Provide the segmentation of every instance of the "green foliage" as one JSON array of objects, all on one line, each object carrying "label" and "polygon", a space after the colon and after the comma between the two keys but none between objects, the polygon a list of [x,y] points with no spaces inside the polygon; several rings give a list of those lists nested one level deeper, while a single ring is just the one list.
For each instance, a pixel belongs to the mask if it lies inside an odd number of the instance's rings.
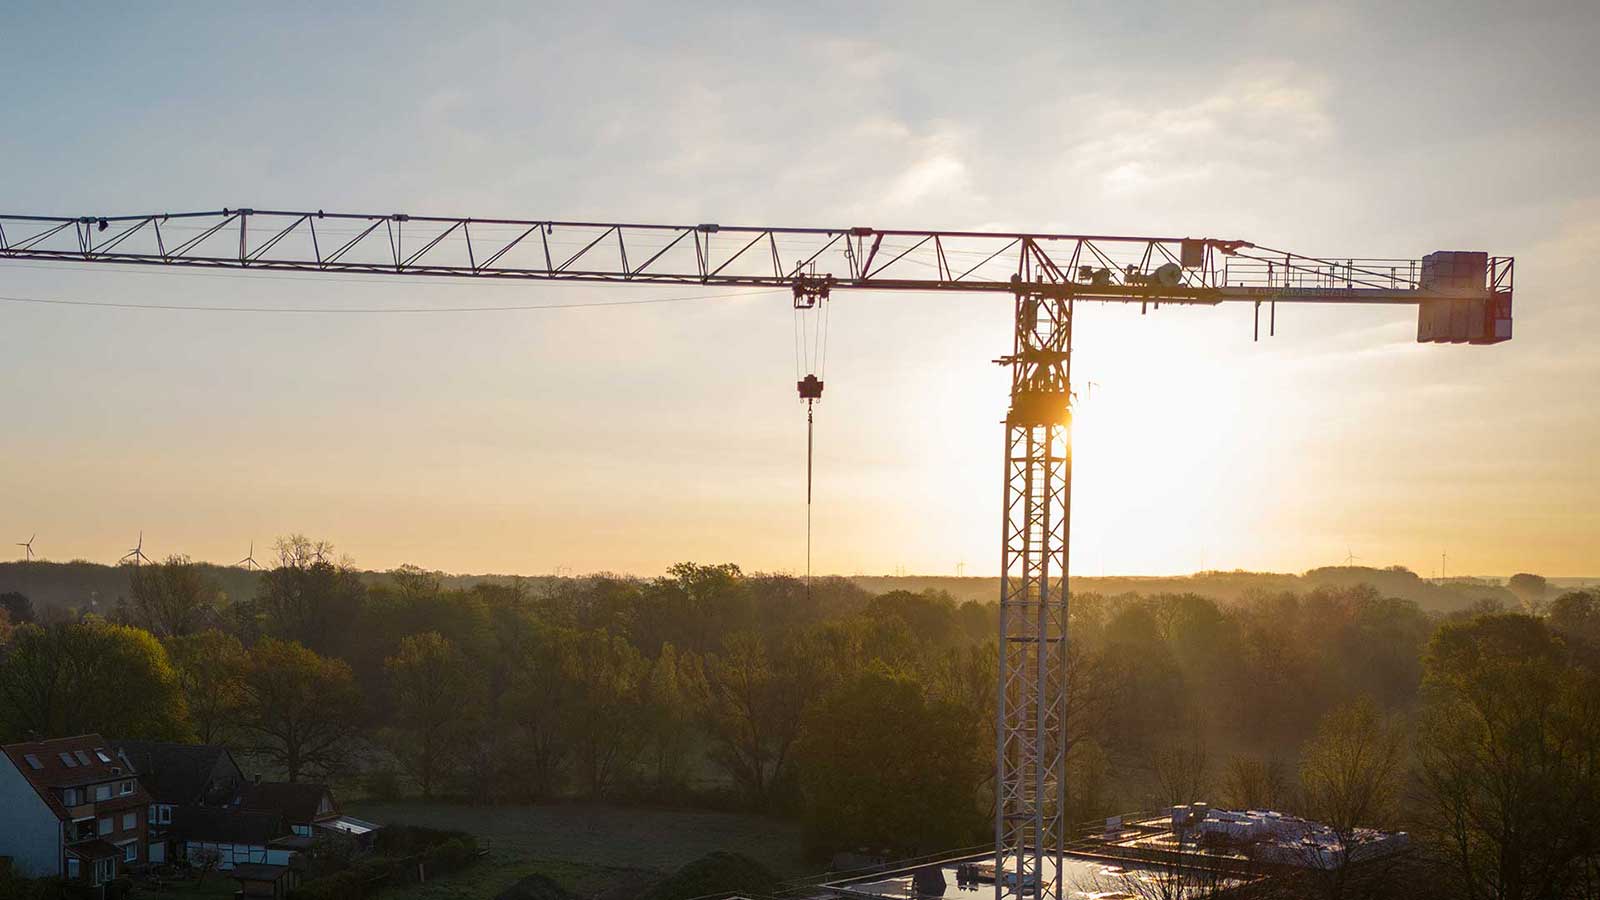
[{"label": "green foliage", "polygon": [[687,864],[645,892],[639,900],[709,900],[736,895],[761,895],[771,893],[778,885],[777,877],[756,861],[739,853],[717,851]]},{"label": "green foliage", "polygon": [[241,681],[247,660],[245,650],[238,638],[216,629],[208,629],[202,632],[167,639],[165,646],[177,674],[179,688],[183,695],[195,733],[201,743],[215,743],[230,733],[237,720],[242,699]]},{"label": "green foliage", "polygon": [[1593,873],[1589,869],[1600,847],[1600,685],[1594,670],[1575,664],[1568,649],[1540,620],[1522,614],[1498,614],[1445,624],[1430,642],[1426,660],[1425,699],[1418,743],[1418,773],[1426,803],[1422,826],[1429,841],[1445,852],[1456,873],[1461,895],[1512,899],[1565,896]]},{"label": "green foliage", "polygon": [[13,625],[25,624],[34,620],[35,614],[32,602],[25,594],[14,591],[0,593],[0,610],[3,610]]},{"label": "green foliage", "polygon": [[1551,628],[1572,642],[1584,645],[1591,651],[1600,650],[1600,590],[1584,590],[1564,593],[1552,602],[1548,611],[1548,623]]},{"label": "green foliage", "polygon": [[186,707],[176,673],[163,646],[147,631],[91,617],[81,622],[43,626],[32,624],[17,628],[0,664],[0,729],[13,740],[29,735],[73,735],[92,731],[126,737],[180,740],[189,736]]},{"label": "green foliage", "polygon": [[571,688],[573,702],[568,708],[566,729],[571,739],[579,780],[591,797],[603,796],[620,773],[632,767],[647,739],[650,722],[645,709],[648,663],[626,639],[604,630],[572,636],[579,651],[565,655],[563,675]]},{"label": "green foliage", "polygon": [[267,638],[250,650],[240,683],[241,696],[240,722],[251,742],[249,748],[278,764],[292,782],[309,773],[327,774],[338,771],[346,762],[349,740],[361,727],[361,701],[349,667],[343,660],[325,658],[297,643]]},{"label": "green foliage", "polygon": [[969,844],[986,819],[975,803],[974,788],[984,775],[978,749],[982,737],[958,707],[928,697],[916,679],[869,670],[834,688],[807,719],[806,738],[798,749],[808,844],[820,853],[865,847],[905,857]]},{"label": "green foliage", "polygon": [[793,747],[801,736],[803,719],[837,673],[838,659],[828,654],[828,646],[816,634],[764,638],[749,631],[726,636],[722,653],[707,658],[704,717],[714,744],[710,755],[729,773],[755,807],[772,805],[789,778]]},{"label": "green foliage", "polygon": [[455,645],[437,632],[426,632],[403,638],[395,655],[385,661],[394,700],[394,721],[400,738],[391,742],[395,752],[419,781],[424,797],[431,798],[439,781],[456,767],[471,720],[482,713],[482,680],[472,671],[466,659]]},{"label": "green foliage", "polygon": [[1367,697],[1328,712],[1319,725],[1316,733],[1302,751],[1301,778],[1305,794],[1303,810],[1314,819],[1330,826],[1337,832],[1347,836],[1360,827],[1391,827],[1397,815],[1405,764],[1404,735],[1393,723],[1385,721],[1375,704]]}]

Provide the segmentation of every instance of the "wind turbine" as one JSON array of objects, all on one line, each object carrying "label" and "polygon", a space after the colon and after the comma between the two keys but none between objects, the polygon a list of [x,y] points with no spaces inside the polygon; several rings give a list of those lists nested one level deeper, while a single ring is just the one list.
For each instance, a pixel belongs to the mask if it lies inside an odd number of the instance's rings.
[{"label": "wind turbine", "polygon": [[1347,545],[1347,555],[1344,561],[1344,565],[1348,567],[1354,562],[1360,559],[1360,557],[1355,556],[1352,550]]},{"label": "wind turbine", "polygon": [[32,561],[34,557],[34,553],[32,545],[36,537],[36,533],[26,542],[17,542],[17,546],[21,546],[25,548],[27,561]]},{"label": "wind turbine", "polygon": [[138,543],[135,548],[131,548],[119,561],[118,563],[131,561],[135,567],[139,566],[142,562],[150,562],[149,558],[142,552],[142,529],[139,533]]},{"label": "wind turbine", "polygon": [[253,540],[250,544],[250,550],[248,555],[234,564],[236,566],[242,566],[249,570],[254,570],[262,568],[253,557]]}]

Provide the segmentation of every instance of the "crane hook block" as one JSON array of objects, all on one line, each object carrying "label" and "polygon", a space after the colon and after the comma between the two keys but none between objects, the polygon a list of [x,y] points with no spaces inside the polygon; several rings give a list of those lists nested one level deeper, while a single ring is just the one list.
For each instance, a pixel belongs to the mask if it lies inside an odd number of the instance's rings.
[{"label": "crane hook block", "polygon": [[820,400],[825,383],[815,375],[811,374],[806,376],[803,380],[796,382],[800,399],[811,401]]}]

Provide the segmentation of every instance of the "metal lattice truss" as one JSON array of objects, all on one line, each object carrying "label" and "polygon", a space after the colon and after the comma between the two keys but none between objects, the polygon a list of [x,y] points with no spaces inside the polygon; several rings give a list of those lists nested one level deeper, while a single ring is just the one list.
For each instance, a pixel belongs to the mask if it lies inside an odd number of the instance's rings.
[{"label": "metal lattice truss", "polygon": [[1061,854],[1066,842],[1067,579],[1071,468],[1069,384],[1073,301],[1036,283],[1020,287],[1015,298],[1016,323],[1013,354],[999,361],[1012,369],[1012,404],[1007,416],[1000,619],[1000,679],[997,718],[996,896],[1035,895],[1052,900],[1062,897]]},{"label": "metal lattice truss", "polygon": [[1083,299],[1128,302],[1195,303],[1258,301],[1417,303],[1428,296],[1419,289],[1420,260],[1367,260],[1318,258],[1271,250],[1238,240],[994,232],[643,224],[239,209],[188,213],[67,217],[0,214],[0,258],[242,269],[791,288],[804,276],[841,288],[931,291],[1010,292],[1012,278],[1031,268]]}]

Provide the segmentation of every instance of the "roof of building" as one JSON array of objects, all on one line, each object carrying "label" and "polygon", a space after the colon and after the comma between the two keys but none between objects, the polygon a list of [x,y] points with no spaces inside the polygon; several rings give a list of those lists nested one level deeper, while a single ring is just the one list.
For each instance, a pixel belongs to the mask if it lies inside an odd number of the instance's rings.
[{"label": "roof of building", "polygon": [[[61,800],[57,789],[113,781],[135,775],[130,767],[101,735],[91,733],[78,736],[6,745],[0,749],[58,817],[64,820],[70,815]],[[119,805],[148,804],[149,796],[134,778],[134,792],[130,795],[118,795]]]},{"label": "roof of building", "polygon": [[178,839],[200,842],[264,845],[291,832],[281,815],[272,811],[190,806],[174,809],[171,834]]},{"label": "roof of building", "polygon": [[124,740],[115,743],[137,772],[141,783],[156,802],[175,804],[221,804],[231,800],[234,785],[220,786],[213,783],[213,774],[222,759],[237,773],[238,769],[227,749],[218,745],[188,744],[154,741]]},{"label": "roof of building", "polygon": [[274,882],[283,877],[290,871],[290,867],[283,865],[252,863],[236,863],[227,875],[239,881],[265,882]]},{"label": "roof of building", "polygon": [[238,805],[244,809],[271,810],[280,813],[291,823],[310,823],[327,814],[322,811],[324,799],[333,810],[331,791],[326,784],[303,782],[262,782],[258,783],[248,783],[241,787]]}]

